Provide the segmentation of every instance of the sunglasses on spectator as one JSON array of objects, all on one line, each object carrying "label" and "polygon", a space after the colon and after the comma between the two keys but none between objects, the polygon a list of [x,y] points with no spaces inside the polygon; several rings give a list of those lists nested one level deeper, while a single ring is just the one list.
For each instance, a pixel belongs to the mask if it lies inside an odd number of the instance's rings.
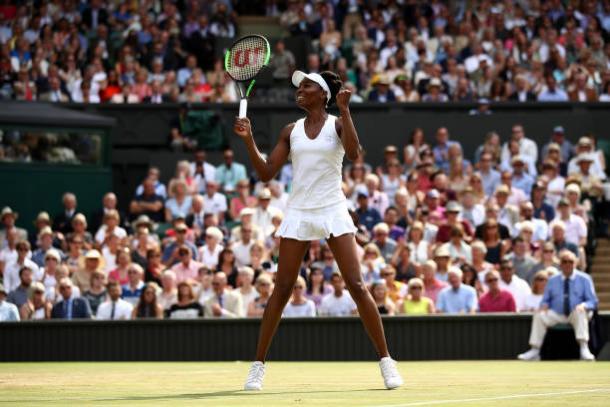
[{"label": "sunglasses on spectator", "polygon": [[262,282],[257,285],[261,286],[270,286],[270,284],[265,282]]},{"label": "sunglasses on spectator", "polygon": [[535,281],[546,281],[549,279],[542,277],[539,277],[535,278]]},{"label": "sunglasses on spectator", "polygon": [[561,264],[573,264],[574,262],[573,260],[569,259],[561,259]]},{"label": "sunglasses on spectator", "polygon": [[498,281],[498,278],[490,278],[485,281],[488,283],[490,283]]},{"label": "sunglasses on spectator", "polygon": [[29,250],[26,248],[17,248],[17,251],[22,252],[26,252]]},{"label": "sunglasses on spectator", "polygon": [[392,276],[395,274],[391,272],[383,272],[385,273],[380,273],[380,275],[381,277]]},{"label": "sunglasses on spectator", "polygon": [[411,289],[414,290],[420,290],[424,287],[420,286],[412,286]]}]

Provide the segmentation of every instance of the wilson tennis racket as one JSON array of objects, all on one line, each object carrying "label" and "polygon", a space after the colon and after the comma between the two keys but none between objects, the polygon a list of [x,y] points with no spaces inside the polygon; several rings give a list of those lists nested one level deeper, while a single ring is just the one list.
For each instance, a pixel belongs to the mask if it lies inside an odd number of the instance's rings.
[{"label": "wilson tennis racket", "polygon": [[227,51],[225,55],[225,69],[228,74],[235,82],[240,95],[239,118],[246,117],[247,109],[247,100],[256,82],[255,78],[264,66],[268,64],[271,53],[270,45],[266,38],[260,35],[249,35],[237,40]]}]

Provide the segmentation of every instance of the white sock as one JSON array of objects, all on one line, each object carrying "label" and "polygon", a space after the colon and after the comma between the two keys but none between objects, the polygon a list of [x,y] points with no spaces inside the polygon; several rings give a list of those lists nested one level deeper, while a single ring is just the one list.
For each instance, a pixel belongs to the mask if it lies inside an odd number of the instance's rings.
[{"label": "white sock", "polygon": [[587,341],[579,341],[581,351],[582,350],[589,350],[588,343]]}]

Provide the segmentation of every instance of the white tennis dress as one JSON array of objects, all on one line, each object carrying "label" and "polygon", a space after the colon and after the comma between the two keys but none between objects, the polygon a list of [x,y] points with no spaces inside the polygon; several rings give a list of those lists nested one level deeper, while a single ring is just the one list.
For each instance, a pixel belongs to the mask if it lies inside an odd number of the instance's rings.
[{"label": "white tennis dress", "polygon": [[286,212],[278,231],[279,236],[298,240],[307,241],[338,236],[348,233],[356,233],[356,228],[351,217],[348,212],[347,202],[342,190],[342,163],[345,152],[335,127],[336,116],[329,114],[318,136],[314,139],[307,138],[304,128],[304,119],[298,119],[290,135],[290,156],[292,161],[293,173],[292,191],[288,200]]}]

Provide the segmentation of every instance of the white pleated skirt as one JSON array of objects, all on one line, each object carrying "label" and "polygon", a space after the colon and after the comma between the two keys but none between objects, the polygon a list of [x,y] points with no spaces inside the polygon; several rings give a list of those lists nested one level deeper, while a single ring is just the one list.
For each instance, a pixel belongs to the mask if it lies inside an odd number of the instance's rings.
[{"label": "white pleated skirt", "polygon": [[327,207],[312,209],[302,209],[288,208],[278,230],[278,235],[282,237],[304,241],[318,240],[323,238],[327,239],[332,236],[338,236],[349,233],[355,233],[357,230],[349,213],[346,201],[343,201]]}]

